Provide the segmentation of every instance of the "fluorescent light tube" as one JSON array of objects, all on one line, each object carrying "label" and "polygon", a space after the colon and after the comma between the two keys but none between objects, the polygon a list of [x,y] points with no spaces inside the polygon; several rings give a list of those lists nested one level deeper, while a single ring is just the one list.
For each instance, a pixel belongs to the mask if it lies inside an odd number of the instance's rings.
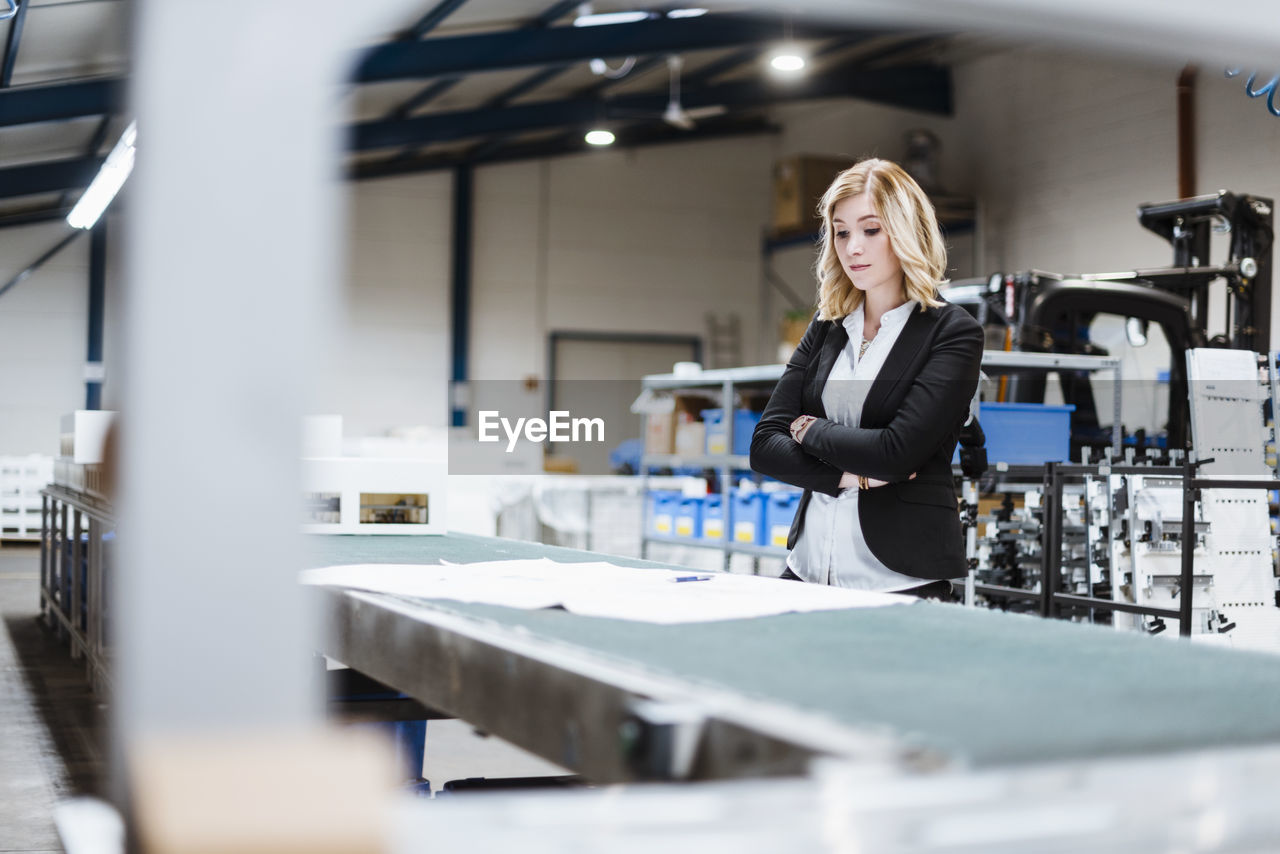
[{"label": "fluorescent light tube", "polygon": [[134,164],[136,148],[136,121],[130,123],[94,178],[67,217],[68,224],[73,228],[88,229],[93,227],[127,180]]},{"label": "fluorescent light tube", "polygon": [[574,27],[585,27],[633,23],[651,18],[652,13],[645,11],[626,11],[620,12],[579,15],[573,22]]}]

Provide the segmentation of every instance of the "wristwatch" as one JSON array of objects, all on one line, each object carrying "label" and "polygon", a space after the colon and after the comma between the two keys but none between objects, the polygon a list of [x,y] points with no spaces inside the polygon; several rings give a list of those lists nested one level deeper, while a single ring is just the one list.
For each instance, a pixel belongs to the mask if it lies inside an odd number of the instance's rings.
[{"label": "wristwatch", "polygon": [[798,443],[801,441],[799,435],[802,430],[808,425],[817,420],[816,416],[806,415],[802,415],[795,419],[790,426],[790,433],[793,439]]}]

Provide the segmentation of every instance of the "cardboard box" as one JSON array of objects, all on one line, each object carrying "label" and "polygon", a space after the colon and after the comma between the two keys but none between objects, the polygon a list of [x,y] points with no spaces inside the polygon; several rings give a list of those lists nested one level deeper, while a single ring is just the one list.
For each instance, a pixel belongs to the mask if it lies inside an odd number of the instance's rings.
[{"label": "cardboard box", "polygon": [[703,456],[706,440],[706,425],[702,422],[684,422],[676,424],[675,431],[674,453],[681,456]]},{"label": "cardboard box", "polygon": [[774,203],[773,228],[775,232],[816,232],[820,226],[820,221],[816,214],[817,205],[822,195],[838,173],[853,165],[854,159],[808,156],[795,156],[777,162],[774,171]]},{"label": "cardboard box", "polygon": [[[716,402],[710,398],[700,395],[674,394],[662,400],[662,405],[658,406],[659,401],[653,400],[649,402],[645,422],[645,454],[676,454],[676,431],[678,426],[699,421],[701,410],[715,406]],[[695,453],[699,455],[704,452],[699,446]]]}]

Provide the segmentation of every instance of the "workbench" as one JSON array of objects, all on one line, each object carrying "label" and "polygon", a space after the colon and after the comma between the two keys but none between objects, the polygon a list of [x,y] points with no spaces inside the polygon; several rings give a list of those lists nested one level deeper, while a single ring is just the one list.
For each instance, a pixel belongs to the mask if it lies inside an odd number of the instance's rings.
[{"label": "workbench", "polygon": [[[1280,659],[1078,624],[928,602],[706,623],[661,625],[581,616],[561,610],[533,611],[316,587],[328,620],[321,651],[360,672],[596,781],[722,778],[803,774],[814,756],[835,756],[898,768],[1000,768],[1054,760],[1086,759],[1280,743]],[[631,567],[663,565],[508,540],[453,534],[440,537],[338,536],[308,538],[315,566],[362,563],[425,563],[540,558],[569,562],[606,560]]]}]

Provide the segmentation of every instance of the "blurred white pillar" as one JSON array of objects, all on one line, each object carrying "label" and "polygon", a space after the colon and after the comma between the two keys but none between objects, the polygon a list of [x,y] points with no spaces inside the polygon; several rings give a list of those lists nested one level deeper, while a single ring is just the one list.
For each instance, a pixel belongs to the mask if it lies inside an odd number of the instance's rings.
[{"label": "blurred white pillar", "polygon": [[316,354],[330,328],[345,238],[340,209],[341,93],[358,57],[356,48],[412,19],[420,4],[407,0],[343,3],[332,0],[283,0],[233,5],[207,0],[142,0],[136,4],[132,103],[139,125],[137,166],[128,188],[120,542],[112,606],[116,641],[115,758],[140,738],[153,734],[289,727],[318,717],[310,669],[315,628],[294,579],[301,562],[298,461],[301,421]]}]

